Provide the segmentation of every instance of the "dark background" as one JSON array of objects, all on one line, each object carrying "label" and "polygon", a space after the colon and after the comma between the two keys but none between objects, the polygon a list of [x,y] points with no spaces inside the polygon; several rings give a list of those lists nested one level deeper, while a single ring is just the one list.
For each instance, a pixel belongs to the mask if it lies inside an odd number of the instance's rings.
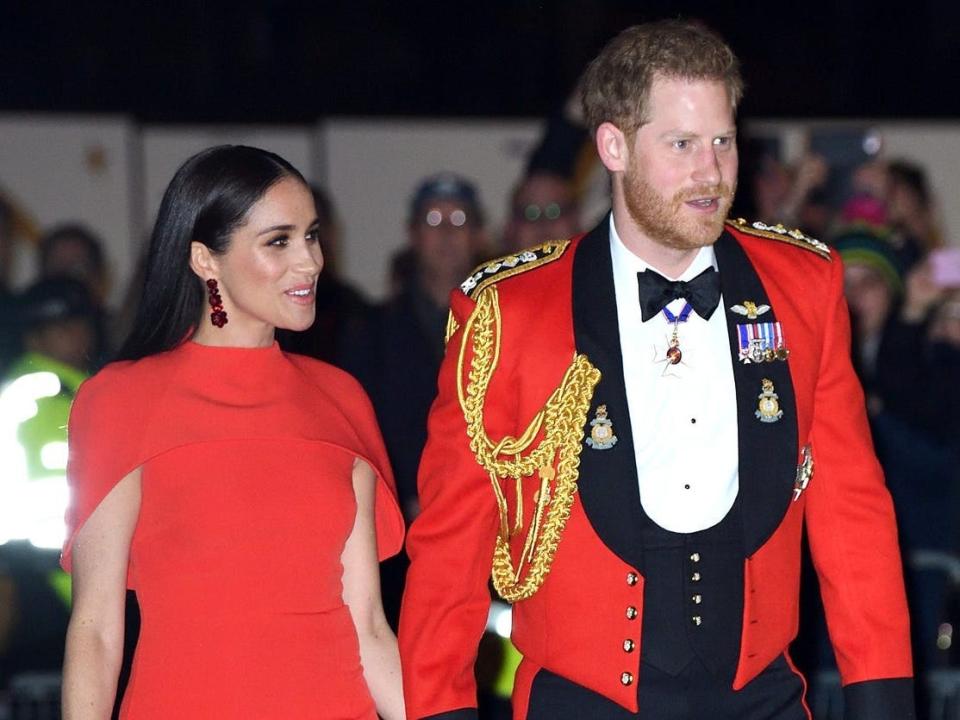
[{"label": "dark background", "polygon": [[558,0],[554,2],[464,2],[275,0],[271,2],[53,2],[41,0],[0,0],[0,111],[126,112],[145,122],[303,122],[330,115],[475,116],[532,116],[550,113],[563,100],[585,63],[619,28],[658,17],[699,18],[724,34],[741,58],[748,87],[743,114],[766,117],[881,117],[954,118],[960,116],[960,2],[900,2],[888,8],[879,2],[779,3],[768,0],[697,2]]}]

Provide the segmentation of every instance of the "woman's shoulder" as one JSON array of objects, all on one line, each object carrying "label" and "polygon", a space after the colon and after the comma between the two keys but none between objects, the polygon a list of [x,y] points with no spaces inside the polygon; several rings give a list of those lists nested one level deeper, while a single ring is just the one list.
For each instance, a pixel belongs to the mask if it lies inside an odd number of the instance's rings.
[{"label": "woman's shoulder", "polygon": [[284,353],[289,361],[297,367],[315,384],[319,387],[329,391],[344,399],[353,397],[367,401],[367,395],[360,383],[354,376],[344,370],[326,362],[308,356],[291,353]]},{"label": "woman's shoulder", "polygon": [[176,367],[176,359],[170,351],[136,360],[122,360],[109,363],[81,384],[76,398],[86,404],[129,406],[135,405],[140,398],[155,397],[158,390],[166,386]]}]

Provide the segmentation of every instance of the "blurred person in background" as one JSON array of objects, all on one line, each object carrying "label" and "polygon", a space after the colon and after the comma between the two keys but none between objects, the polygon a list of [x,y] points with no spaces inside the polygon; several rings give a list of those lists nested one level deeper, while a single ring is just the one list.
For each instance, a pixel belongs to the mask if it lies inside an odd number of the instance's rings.
[{"label": "blurred person in background", "polygon": [[95,345],[92,351],[92,360],[95,367],[103,366],[111,352],[112,340],[110,328],[111,318],[107,306],[107,301],[110,288],[110,275],[103,240],[87,227],[78,223],[66,223],[54,227],[41,236],[38,246],[38,275],[39,279],[58,278],[71,278],[85,285],[95,308]]},{"label": "blurred person in background", "polygon": [[931,251],[943,245],[943,240],[936,217],[936,210],[926,171],[920,166],[906,160],[895,160],[886,164],[886,190],[884,199],[890,224],[903,238],[897,243],[908,253],[907,264],[911,265]]},{"label": "blurred person in background", "polygon": [[823,237],[828,229],[831,214],[820,191],[827,177],[829,169],[825,160],[816,154],[806,154],[793,166],[787,165],[769,153],[764,153],[760,157],[748,186],[754,199],[755,213],[745,213],[749,217],[763,217],[767,223],[780,223],[790,227],[802,227],[816,237]]},{"label": "blurred person in background", "polygon": [[37,398],[37,413],[20,424],[20,445],[26,450],[28,477],[39,480],[53,472],[62,476],[65,469],[65,453],[56,467],[45,467],[42,449],[55,440],[66,447],[66,426],[70,405],[80,385],[94,368],[92,355],[96,347],[96,327],[97,311],[84,284],[69,278],[53,278],[39,281],[25,290],[18,298],[18,323],[23,331],[21,343],[24,352],[12,365],[5,379],[6,383],[38,373],[48,373],[57,378],[59,388],[53,394]]},{"label": "blurred person in background", "polygon": [[328,193],[318,185],[310,185],[317,211],[319,238],[324,257],[324,269],[318,279],[316,289],[316,319],[310,328],[301,332],[278,330],[278,341],[285,351],[303,354],[337,365],[343,364],[344,340],[362,324],[369,309],[368,303],[356,289],[341,278],[339,268],[341,230],[335,207]]},{"label": "blurred person in background", "polygon": [[13,295],[10,287],[14,246],[14,225],[13,210],[7,201],[0,194],[0,376],[17,352],[17,330],[14,323],[13,306]]},{"label": "blurred person in background", "polygon": [[[477,187],[467,178],[445,171],[421,180],[408,203],[407,247],[395,255],[392,269],[394,294],[370,312],[366,322],[347,340],[344,368],[360,380],[373,402],[396,478],[398,495],[407,523],[420,512],[415,477],[426,438],[427,413],[436,393],[436,377],[444,351],[448,312],[448,296],[475,263],[486,239],[484,213]],[[396,628],[407,565],[406,555],[402,554],[382,565],[383,601],[388,620]]]},{"label": "blurred person in background", "polygon": [[878,354],[888,320],[903,294],[902,270],[897,256],[885,238],[889,231],[860,226],[839,232],[830,242],[844,261],[844,292],[851,315],[852,349],[854,364],[867,396],[868,409],[877,409],[880,400],[875,391],[875,377]]},{"label": "blurred person in background", "polygon": [[905,272],[925,257],[927,253],[943,245],[943,241],[937,220],[934,198],[926,172],[920,165],[901,159],[892,161],[876,160],[865,163],[852,172],[851,184],[854,195],[840,213],[839,224],[864,223],[875,227],[882,226],[888,230],[887,241],[896,254]]},{"label": "blurred person in background", "polygon": [[436,392],[436,376],[443,354],[448,311],[448,296],[474,265],[485,243],[485,218],[478,191],[471,181],[459,175],[444,172],[421,180],[410,201],[407,228],[407,247],[398,254],[395,272],[396,294],[371,312],[363,328],[358,328],[349,340],[345,368],[361,381],[373,401],[397,480],[398,494],[408,521],[417,515],[416,472],[426,436],[427,412]]},{"label": "blurred person in background", "polygon": [[109,290],[109,273],[105,256],[103,240],[86,227],[76,223],[57,225],[42,236],[39,243],[39,278],[71,277],[86,285],[95,303],[101,307],[105,303]]},{"label": "blurred person in background", "polygon": [[845,291],[852,319],[854,362],[866,390],[874,442],[897,513],[912,620],[911,629],[915,661],[920,671],[936,666],[944,657],[937,645],[937,629],[942,621],[947,594],[946,576],[917,565],[917,552],[956,553],[960,549],[955,524],[960,498],[960,354],[960,323],[955,318],[957,289],[936,280],[930,255],[903,274],[904,249],[893,244],[904,237],[895,230],[870,223],[880,215],[870,210],[869,195],[863,195],[845,208],[845,219],[854,223],[832,239],[845,265]]},{"label": "blurred person in background", "polygon": [[502,247],[502,253],[519,252],[548,241],[570,237],[581,232],[580,209],[572,182],[566,177],[546,171],[536,171],[524,176],[511,193],[509,215],[504,229]]},{"label": "blurred person in background", "polygon": [[[897,510],[911,608],[916,663],[921,670],[947,665],[949,646],[938,645],[938,628],[946,621],[958,622],[946,615],[949,588],[946,562],[938,567],[936,558],[959,558],[960,544],[956,519],[960,513],[960,275],[960,266],[954,268],[954,278],[941,278],[930,255],[906,274],[903,301],[893,312],[884,331],[876,361],[874,388],[883,405],[871,418],[877,448]],[[925,553],[934,561],[924,560],[920,553]]]},{"label": "blurred person in background", "polygon": [[73,575],[72,613],[66,639],[62,694],[65,718],[107,718],[113,709],[124,634],[125,588],[135,589],[143,615],[130,684],[121,704],[121,718],[297,717],[404,718],[396,642],[382,614],[377,561],[400,550],[404,529],[385,451],[370,404],[356,380],[324,362],[279,350],[275,329],[305,330],[314,320],[314,286],[323,264],[314,199],[301,173],[277,155],[252,147],[220,146],[195,154],[181,166],[165,191],[149,248],[143,295],[132,332],[113,362],[81,386],[70,413],[68,478],[72,495],[61,564]]},{"label": "blurred person in background", "polygon": [[[28,288],[17,299],[17,325],[21,330],[23,351],[0,382],[0,439],[3,468],[0,472],[0,512],[16,513],[0,519],[0,586],[6,585],[9,597],[0,607],[0,687],[20,672],[58,672],[63,660],[63,641],[69,613],[69,582],[57,568],[53,551],[63,540],[63,517],[66,507],[67,421],[72,400],[91,369],[90,354],[95,346],[96,310],[84,284],[68,278],[41,280]],[[2,545],[5,540],[28,541]],[[26,414],[17,410],[30,407]]]}]

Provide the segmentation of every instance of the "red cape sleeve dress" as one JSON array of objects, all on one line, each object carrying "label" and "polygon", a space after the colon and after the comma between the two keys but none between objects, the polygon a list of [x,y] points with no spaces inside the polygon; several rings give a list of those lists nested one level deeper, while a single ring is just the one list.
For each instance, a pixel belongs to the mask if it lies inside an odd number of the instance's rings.
[{"label": "red cape sleeve dress", "polygon": [[121,718],[376,718],[373,702],[363,678],[356,632],[342,597],[341,554],[356,517],[351,468],[358,457],[376,472],[376,521],[378,553],[381,560],[402,548],[403,523],[386,454],[370,402],[354,378],[324,363],[282,352],[276,344],[266,348],[215,348],[187,341],[173,350],[137,361],[111,364],[80,388],[70,416],[68,479],[72,493],[62,565],[70,571],[72,542],[78,530],[119,480],[138,467],[142,469],[141,508],[131,545],[127,585],[138,593],[142,626]]}]

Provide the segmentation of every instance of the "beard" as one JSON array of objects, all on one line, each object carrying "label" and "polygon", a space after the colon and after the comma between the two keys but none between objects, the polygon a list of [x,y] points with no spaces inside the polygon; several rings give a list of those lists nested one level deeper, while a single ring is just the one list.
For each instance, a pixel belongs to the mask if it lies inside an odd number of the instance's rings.
[{"label": "beard", "polygon": [[[647,181],[634,166],[623,175],[624,195],[626,207],[631,218],[640,230],[649,238],[662,245],[681,250],[694,249],[713,244],[719,238],[732,203],[736,186],[735,179],[732,185],[722,182],[715,185],[702,185],[676,193],[672,198],[664,197]],[[683,204],[690,200],[704,197],[718,197],[718,208],[713,214],[697,217],[683,213]]]}]

